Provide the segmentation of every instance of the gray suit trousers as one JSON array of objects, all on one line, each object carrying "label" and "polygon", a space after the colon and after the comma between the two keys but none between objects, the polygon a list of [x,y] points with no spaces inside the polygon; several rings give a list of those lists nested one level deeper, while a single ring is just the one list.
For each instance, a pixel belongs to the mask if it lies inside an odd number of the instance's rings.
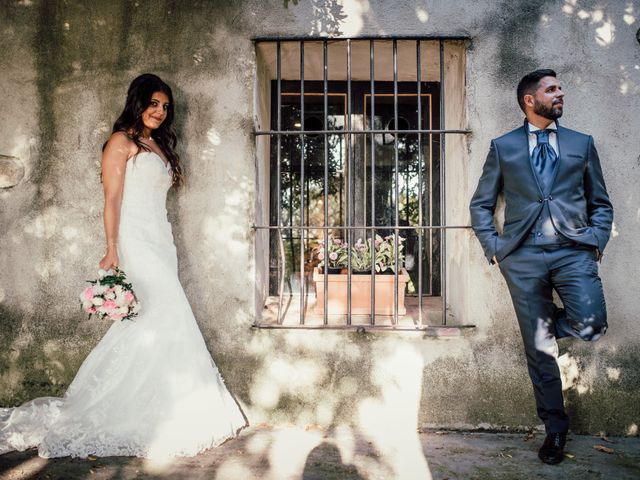
[{"label": "gray suit trousers", "polygon": [[[557,360],[558,351],[555,339],[570,335],[590,342],[596,340],[607,330],[606,306],[601,281],[598,275],[597,249],[587,246],[574,244],[567,246],[520,246],[500,262],[499,266],[509,288],[524,343],[529,373],[533,385],[538,414],[545,424],[547,433],[566,432],[569,427],[569,419],[564,409],[561,380]],[[555,306],[551,295],[554,288],[564,304],[564,310]]]}]

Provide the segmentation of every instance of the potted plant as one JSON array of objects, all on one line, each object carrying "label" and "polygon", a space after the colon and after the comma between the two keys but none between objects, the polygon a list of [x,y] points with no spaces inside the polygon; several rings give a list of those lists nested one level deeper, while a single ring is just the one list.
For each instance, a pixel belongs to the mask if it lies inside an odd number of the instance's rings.
[{"label": "potted plant", "polygon": [[[394,302],[394,293],[395,277],[389,274],[395,273],[396,252],[395,247],[395,238],[393,234],[386,237],[376,236],[373,247],[370,239],[364,240],[360,239],[350,248],[352,273],[351,278],[351,313],[356,315],[371,314],[371,284],[372,280],[371,269],[372,259],[375,255],[375,315],[393,315],[395,307]],[[328,274],[327,279],[327,296],[328,314],[346,315],[348,304],[348,286],[349,276],[342,274]],[[405,286],[409,279],[409,275],[404,268],[403,238],[398,237],[398,283],[397,287],[398,315],[406,315],[404,300]],[[313,278],[316,289],[316,300],[315,311],[320,314],[324,314],[324,307],[325,283],[324,270],[319,268],[314,270]]]},{"label": "potted plant", "polygon": [[371,241],[369,238],[364,242],[360,237],[351,248],[351,263],[352,273],[357,274],[370,274],[372,258],[371,247]]},{"label": "potted plant", "polygon": [[[396,249],[395,234],[391,234],[383,238],[380,235],[376,235],[375,244],[375,269],[377,273],[386,274],[391,274],[395,273],[396,255],[395,247]],[[402,270],[404,263],[404,247],[402,243],[405,239],[402,237],[398,236],[398,268]]]},{"label": "potted plant", "polygon": [[346,267],[348,262],[349,248],[348,243],[329,234],[326,250],[323,238],[319,242],[320,245],[316,248],[317,254],[317,258],[321,261],[317,266],[324,271],[325,260],[327,265],[328,274],[337,274],[341,273],[342,269]]}]

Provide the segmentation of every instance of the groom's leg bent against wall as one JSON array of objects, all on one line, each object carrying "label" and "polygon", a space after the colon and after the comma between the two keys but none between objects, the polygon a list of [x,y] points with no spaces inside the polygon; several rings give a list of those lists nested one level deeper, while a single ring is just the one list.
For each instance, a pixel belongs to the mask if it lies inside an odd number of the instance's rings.
[{"label": "groom's leg bent against wall", "polygon": [[573,336],[589,341],[595,341],[606,332],[607,326],[606,304],[601,280],[598,274],[597,254],[593,248],[580,246],[564,247],[550,254],[552,258],[551,267],[551,280],[564,306],[564,311],[559,311],[556,320],[556,328],[560,336]]},{"label": "groom's leg bent against wall", "polygon": [[551,276],[542,248],[526,246],[517,249],[504,259],[499,265],[510,292],[525,348],[528,370],[532,383],[539,417],[544,421],[547,433],[566,432],[570,423],[564,410],[561,379],[557,361],[557,345],[553,337],[551,325],[555,314],[555,307],[553,303]]}]

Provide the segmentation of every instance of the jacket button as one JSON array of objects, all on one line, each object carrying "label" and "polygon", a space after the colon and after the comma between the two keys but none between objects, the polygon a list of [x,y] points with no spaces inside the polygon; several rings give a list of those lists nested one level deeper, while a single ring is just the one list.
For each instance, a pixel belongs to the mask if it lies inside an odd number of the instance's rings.
[{"label": "jacket button", "polygon": [[538,200],[539,203],[542,203],[543,201],[542,197],[541,199],[540,197]]},{"label": "jacket button", "polygon": [[547,198],[550,200],[553,200],[553,197],[551,195]]}]

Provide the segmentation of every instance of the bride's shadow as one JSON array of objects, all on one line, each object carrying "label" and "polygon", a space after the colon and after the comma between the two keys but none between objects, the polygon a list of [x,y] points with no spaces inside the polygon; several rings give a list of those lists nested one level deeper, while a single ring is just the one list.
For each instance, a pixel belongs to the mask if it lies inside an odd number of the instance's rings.
[{"label": "bride's shadow", "polygon": [[344,480],[364,480],[354,465],[343,463],[339,449],[334,444],[327,442],[323,442],[311,450],[307,457],[302,476],[302,480],[321,480],[329,478],[334,478]]}]

